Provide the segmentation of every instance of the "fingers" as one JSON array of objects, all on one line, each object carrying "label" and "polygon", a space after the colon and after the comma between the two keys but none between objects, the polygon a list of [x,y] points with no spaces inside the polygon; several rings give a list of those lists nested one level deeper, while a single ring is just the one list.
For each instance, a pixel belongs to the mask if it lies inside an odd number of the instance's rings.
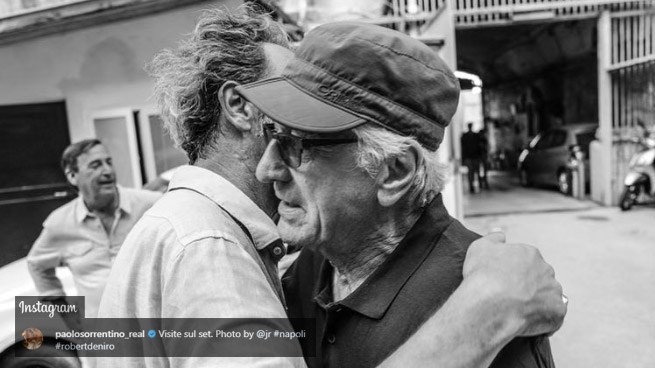
[{"label": "fingers", "polygon": [[555,334],[562,326],[566,315],[568,311],[568,303],[562,302],[558,303],[557,307],[553,308],[554,313],[550,319],[548,325],[544,327],[544,330],[548,331],[547,334],[549,337]]},{"label": "fingers", "polygon": [[[526,320],[525,329],[519,334],[522,336],[535,336],[544,334],[551,336],[560,329],[568,310],[568,299],[564,298],[561,284],[552,276],[542,276],[537,279],[541,284],[534,296],[533,300],[527,303],[525,310],[529,317]],[[548,272],[552,272],[551,267],[543,268]]]}]

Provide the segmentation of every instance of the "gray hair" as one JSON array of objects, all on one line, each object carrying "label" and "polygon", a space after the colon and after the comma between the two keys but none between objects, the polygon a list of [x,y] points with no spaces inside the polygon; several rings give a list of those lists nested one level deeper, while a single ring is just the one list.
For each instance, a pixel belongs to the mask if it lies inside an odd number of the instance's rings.
[{"label": "gray hair", "polygon": [[244,5],[234,14],[225,9],[212,9],[204,11],[189,39],[182,41],[176,50],[166,49],[157,54],[147,68],[155,82],[155,95],[161,110],[164,124],[177,146],[185,151],[190,163],[194,163],[197,159],[206,157],[207,148],[212,146],[220,132],[219,119],[221,108],[218,98],[218,91],[225,82],[231,80],[241,84],[253,82],[266,77],[269,68],[263,47],[263,43],[272,43],[288,48],[289,44],[287,35],[282,26],[267,14],[262,14],[257,7]]},{"label": "gray hair", "polygon": [[382,164],[388,160],[400,156],[414,143],[420,146],[424,158],[420,164],[409,192],[410,198],[417,207],[422,207],[438,193],[442,192],[447,176],[447,167],[439,162],[436,152],[430,151],[421,146],[415,138],[401,135],[371,124],[365,124],[352,129],[358,139],[357,165],[366,171],[372,178],[377,175]]}]

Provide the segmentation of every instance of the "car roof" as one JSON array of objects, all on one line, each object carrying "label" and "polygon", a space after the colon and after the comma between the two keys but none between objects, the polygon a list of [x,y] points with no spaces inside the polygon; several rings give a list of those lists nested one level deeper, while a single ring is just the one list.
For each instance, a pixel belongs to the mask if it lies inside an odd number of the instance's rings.
[{"label": "car roof", "polygon": [[599,123],[576,123],[578,124],[573,124],[564,126],[565,129],[574,130],[578,131],[581,130],[591,130],[595,129],[599,127]]},{"label": "car roof", "polygon": [[585,131],[593,131],[599,127],[600,126],[596,123],[577,123],[575,124],[565,125],[554,128],[552,128],[545,131],[554,131],[561,130],[570,131],[575,133]]}]

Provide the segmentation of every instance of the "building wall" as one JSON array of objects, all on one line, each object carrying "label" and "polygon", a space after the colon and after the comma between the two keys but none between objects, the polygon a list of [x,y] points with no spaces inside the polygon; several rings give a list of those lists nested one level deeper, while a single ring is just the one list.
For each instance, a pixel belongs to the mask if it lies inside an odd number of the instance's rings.
[{"label": "building wall", "polygon": [[78,0],[2,0],[0,3],[0,18],[4,16],[12,15],[13,14],[40,8],[51,7],[71,3]]},{"label": "building wall", "polygon": [[98,111],[119,108],[138,108],[154,104],[151,98],[152,84],[144,69],[145,64],[161,49],[175,46],[179,40],[192,31],[200,10],[217,5],[223,5],[234,8],[243,2],[235,0],[209,1],[209,2],[149,16],[106,24],[98,26],[0,46],[0,105],[6,105],[60,101],[66,101],[70,135],[72,141],[94,136],[92,117]]}]

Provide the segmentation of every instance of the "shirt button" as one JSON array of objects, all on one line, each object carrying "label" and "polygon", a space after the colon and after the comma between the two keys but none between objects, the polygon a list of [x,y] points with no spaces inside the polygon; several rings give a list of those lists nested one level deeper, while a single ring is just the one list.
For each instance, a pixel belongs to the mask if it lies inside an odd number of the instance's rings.
[{"label": "shirt button", "polygon": [[327,339],[328,343],[333,344],[334,344],[336,340],[336,336],[333,334],[329,334],[327,337]]},{"label": "shirt button", "polygon": [[274,255],[279,257],[280,256],[282,255],[283,251],[281,247],[274,247],[273,250]]}]

